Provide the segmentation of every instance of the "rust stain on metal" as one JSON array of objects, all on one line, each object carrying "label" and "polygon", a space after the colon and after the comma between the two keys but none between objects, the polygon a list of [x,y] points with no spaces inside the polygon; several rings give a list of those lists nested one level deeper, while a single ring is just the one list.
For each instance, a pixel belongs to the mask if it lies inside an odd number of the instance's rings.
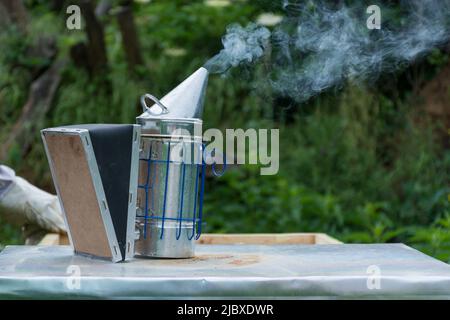
[{"label": "rust stain on metal", "polygon": [[152,263],[155,267],[155,265],[168,267],[174,266],[189,265],[201,264],[199,265],[209,265],[212,267],[219,265],[223,267],[228,266],[245,266],[257,263],[261,261],[261,257],[259,255],[251,254],[244,255],[222,254],[202,254],[196,256],[192,258],[184,259],[150,259],[147,261],[152,261]]},{"label": "rust stain on metal", "polygon": [[230,259],[234,257],[232,255],[222,254],[204,254],[202,255],[198,255],[194,257],[191,259],[189,260],[196,261],[204,261],[215,260],[219,260]]},{"label": "rust stain on metal", "polygon": [[260,261],[260,257],[256,255],[245,255],[247,256],[243,256],[236,259],[234,259],[230,262],[228,263],[233,265],[240,266],[249,265],[257,263]]},{"label": "rust stain on metal", "polygon": [[223,260],[225,263],[236,266],[241,266],[248,265],[256,263],[260,261],[260,257],[257,255],[227,255],[221,254],[223,255],[206,254],[208,255],[203,255],[197,256],[191,259],[193,261],[204,261],[219,260]]}]

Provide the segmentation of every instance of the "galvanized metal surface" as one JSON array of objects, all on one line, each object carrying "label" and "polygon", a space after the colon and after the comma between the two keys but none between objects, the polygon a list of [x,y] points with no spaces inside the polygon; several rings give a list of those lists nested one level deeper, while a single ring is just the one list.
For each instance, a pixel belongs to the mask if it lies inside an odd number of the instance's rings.
[{"label": "galvanized metal surface", "polygon": [[[127,262],[116,264],[73,255],[70,247],[62,246],[37,247],[29,246],[9,246],[0,255],[0,298],[192,298],[383,298],[387,299],[402,298],[450,298],[450,266],[425,255],[402,244],[344,244],[333,245],[197,245],[196,258],[176,260],[137,259]],[[77,270],[80,274],[79,288],[77,284]]]},{"label": "galvanized metal surface", "polygon": [[201,142],[186,142],[182,140],[177,140],[143,137],[140,156],[139,181],[139,188],[137,202],[136,226],[139,232],[139,237],[136,242],[136,254],[141,256],[173,258],[187,258],[194,256],[194,241],[200,230],[202,204],[200,204],[203,182],[204,169],[201,158],[202,147]]},{"label": "galvanized metal surface", "polygon": [[[200,68],[194,73],[166,95],[160,101],[151,94],[146,94],[140,99],[145,112],[135,119],[138,124],[142,126],[142,139],[139,172],[139,189],[137,203],[137,213],[136,226],[139,233],[136,243],[136,254],[140,256],[172,258],[186,258],[194,256],[194,240],[200,235],[204,174],[204,167],[202,159],[202,124],[201,117],[208,76],[208,71],[204,68]],[[147,99],[155,102],[153,106],[147,106]],[[197,183],[200,175],[202,184]]]},{"label": "galvanized metal surface", "polygon": [[[135,255],[145,257],[181,258],[189,258],[194,256],[195,252],[195,242],[191,235],[195,233],[195,225],[192,223],[172,221],[166,221],[163,228],[161,221],[150,221],[149,223],[145,224],[142,219],[138,226],[140,236],[135,245]],[[147,228],[146,236],[144,238],[144,228]],[[160,237],[163,232],[163,238]]]},{"label": "galvanized metal surface", "polygon": [[134,255],[135,249],[136,227],[135,229],[136,213],[136,203],[138,192],[138,178],[139,162],[141,131],[141,127],[138,125],[133,125],[133,136],[132,141],[131,162],[130,177],[129,190],[128,212],[127,227],[127,249],[125,255],[125,260],[131,259]]}]

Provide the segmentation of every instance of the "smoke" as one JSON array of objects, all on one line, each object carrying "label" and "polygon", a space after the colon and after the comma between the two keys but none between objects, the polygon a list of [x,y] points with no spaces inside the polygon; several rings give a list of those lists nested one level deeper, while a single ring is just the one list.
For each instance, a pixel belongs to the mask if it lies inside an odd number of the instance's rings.
[{"label": "smoke", "polygon": [[347,80],[359,83],[374,81],[384,72],[392,72],[421,57],[437,46],[442,44],[450,39],[450,0],[409,0],[401,3],[402,14],[398,22],[390,18],[391,9],[381,6],[381,30],[370,30],[365,23],[370,14],[366,13],[366,7],[359,4],[351,7],[343,6],[335,10],[320,2],[310,2],[306,5],[282,1],[286,15],[281,23],[270,32],[267,28],[251,24],[246,27],[235,25],[230,26],[222,40],[224,47],[219,54],[210,59],[205,65],[212,73],[225,73],[229,68],[249,64],[253,64],[266,55],[271,63],[271,71],[266,79],[276,93],[293,98],[298,101],[304,101],[328,88],[341,86]]},{"label": "smoke", "polygon": [[227,71],[231,68],[245,63],[248,64],[258,60],[263,55],[268,44],[271,33],[267,28],[259,26],[251,22],[247,27],[242,27],[237,24],[233,24],[227,27],[226,34],[223,38],[222,41],[224,48],[215,56],[206,63],[205,66],[211,73],[223,73]]}]

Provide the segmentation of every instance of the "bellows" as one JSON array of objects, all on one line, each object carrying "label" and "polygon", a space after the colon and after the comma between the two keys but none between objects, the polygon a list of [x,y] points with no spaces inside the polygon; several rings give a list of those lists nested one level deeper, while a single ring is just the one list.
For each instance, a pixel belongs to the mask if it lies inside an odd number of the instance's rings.
[{"label": "bellows", "polygon": [[66,221],[70,241],[76,253],[107,259],[116,262],[132,258],[134,254],[136,203],[137,185],[137,170],[139,154],[140,126],[136,125],[119,125],[94,124],[61,127],[42,130],[42,136],[56,189]]}]

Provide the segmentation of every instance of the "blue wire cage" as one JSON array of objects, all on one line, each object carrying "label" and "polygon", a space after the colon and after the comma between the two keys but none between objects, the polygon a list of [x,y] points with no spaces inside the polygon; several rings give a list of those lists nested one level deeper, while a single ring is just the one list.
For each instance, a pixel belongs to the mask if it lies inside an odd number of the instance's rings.
[{"label": "blue wire cage", "polygon": [[[188,240],[193,238],[198,239],[201,234],[202,221],[203,201],[205,178],[205,172],[206,162],[202,159],[201,163],[187,163],[184,161],[175,161],[170,159],[171,141],[169,141],[167,155],[164,160],[155,159],[152,157],[153,153],[153,142],[150,146],[149,156],[145,158],[140,158],[140,161],[145,163],[146,169],[146,175],[145,184],[138,185],[138,188],[144,190],[145,194],[145,205],[144,215],[137,215],[137,218],[144,218],[144,232],[143,234],[144,240],[147,236],[147,225],[150,219],[161,223],[161,230],[159,238],[163,240],[164,232],[164,223],[169,220],[177,222],[178,226],[176,234],[177,241],[181,235],[182,222],[188,222],[192,224],[192,232]],[[181,167],[181,176],[179,190],[179,206],[176,218],[174,218],[173,212],[167,215],[167,202],[170,201],[167,194],[169,182],[170,169],[176,167]],[[186,184],[186,168],[194,169],[195,175],[194,195],[199,195],[194,197],[193,207],[191,212],[184,212],[184,200]],[[157,171],[163,169],[164,175],[164,191],[162,212],[155,211],[155,197],[156,199],[154,184]]]},{"label": "blue wire cage", "polygon": [[[188,141],[169,139],[153,138],[146,141],[144,140],[140,158],[138,193],[137,206],[138,204],[137,220],[141,234],[141,242],[146,243],[152,248],[143,251],[152,251],[156,247],[170,247],[172,251],[177,251],[181,247],[193,247],[192,242],[200,237],[202,231],[203,203],[206,173],[205,150],[205,145],[197,141]],[[225,162],[222,172],[217,173],[215,163],[211,166],[213,174],[217,176],[223,174],[226,165]]]}]

